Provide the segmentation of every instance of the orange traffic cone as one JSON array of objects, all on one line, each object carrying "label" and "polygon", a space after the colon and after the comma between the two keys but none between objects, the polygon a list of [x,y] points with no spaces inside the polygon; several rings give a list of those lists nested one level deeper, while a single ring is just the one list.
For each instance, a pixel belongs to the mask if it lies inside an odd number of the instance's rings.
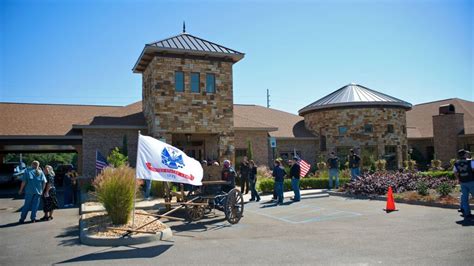
[{"label": "orange traffic cone", "polygon": [[395,203],[394,201],[392,187],[390,186],[387,193],[387,200],[386,207],[385,211],[388,213],[393,211],[397,211],[395,207]]}]

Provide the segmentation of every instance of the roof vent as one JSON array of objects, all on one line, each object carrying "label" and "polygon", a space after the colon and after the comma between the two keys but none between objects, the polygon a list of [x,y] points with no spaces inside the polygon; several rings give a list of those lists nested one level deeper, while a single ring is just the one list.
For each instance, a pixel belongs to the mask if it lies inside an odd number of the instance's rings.
[{"label": "roof vent", "polygon": [[446,104],[444,105],[440,105],[439,108],[439,113],[440,115],[455,114],[455,106],[452,104]]}]

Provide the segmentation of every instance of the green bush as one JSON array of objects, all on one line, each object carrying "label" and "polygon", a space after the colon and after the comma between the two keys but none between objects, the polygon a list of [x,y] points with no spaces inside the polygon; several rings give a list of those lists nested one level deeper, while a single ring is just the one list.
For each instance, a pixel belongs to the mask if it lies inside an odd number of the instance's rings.
[{"label": "green bush", "polygon": [[418,193],[419,194],[423,196],[429,195],[428,194],[428,187],[427,183],[423,181],[419,181],[416,185],[416,189]]},{"label": "green bush", "polygon": [[151,193],[154,197],[163,198],[164,198],[165,192],[165,186],[163,181],[158,181],[152,180],[151,189]]},{"label": "green bush", "polygon": [[442,177],[446,177],[452,180],[456,180],[456,178],[453,172],[451,171],[428,171],[424,172],[420,172],[418,173],[420,176],[437,178]]},{"label": "green bush", "polygon": [[436,189],[440,196],[446,196],[450,194],[453,190],[453,187],[448,183],[441,183]]},{"label": "green bush", "polygon": [[115,147],[107,158],[108,163],[114,167],[118,167],[123,166],[128,164],[128,157],[121,153],[119,148],[117,147]]},{"label": "green bush", "polygon": [[[329,178],[301,178],[300,181],[300,189],[324,189],[328,188],[329,184]],[[274,180],[272,179],[267,178],[263,179],[257,180],[257,184],[256,186],[258,191],[265,193],[273,193],[274,185]],[[284,191],[292,191],[291,184],[291,179],[284,179]],[[339,178],[339,183],[340,187],[350,182],[350,178]]]},{"label": "green bush", "polygon": [[126,224],[130,219],[136,187],[135,170],[127,166],[122,166],[118,168],[107,167],[102,172],[94,181],[94,185],[98,199],[103,205],[111,219],[113,224],[117,225]]}]

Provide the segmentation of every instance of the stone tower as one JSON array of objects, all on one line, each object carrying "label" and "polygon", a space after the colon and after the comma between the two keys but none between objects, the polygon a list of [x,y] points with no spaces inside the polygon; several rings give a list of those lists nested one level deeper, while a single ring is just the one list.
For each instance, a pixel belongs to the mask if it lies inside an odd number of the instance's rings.
[{"label": "stone tower", "polygon": [[142,73],[142,92],[143,112],[147,122],[148,134],[156,138],[164,140],[168,143],[181,149],[194,158],[200,160],[213,160],[234,159],[233,98],[233,89],[232,66],[244,57],[244,54],[187,33],[183,29],[183,33],[157,42],[146,44],[133,69],[134,73]]},{"label": "stone tower", "polygon": [[305,127],[320,138],[319,152],[323,155],[333,151],[343,158],[347,158],[350,149],[352,148],[365,157],[374,159],[383,158],[387,160],[387,167],[393,169],[400,168],[407,155],[406,111],[411,109],[412,104],[360,85],[351,83],[312,103],[299,111],[299,115],[304,117]]}]

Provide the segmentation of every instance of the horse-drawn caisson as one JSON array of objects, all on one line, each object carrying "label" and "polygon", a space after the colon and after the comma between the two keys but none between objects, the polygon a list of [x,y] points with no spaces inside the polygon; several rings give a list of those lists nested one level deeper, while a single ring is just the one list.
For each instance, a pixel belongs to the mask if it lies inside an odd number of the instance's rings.
[{"label": "horse-drawn caisson", "polygon": [[[180,190],[177,192],[171,190],[169,183],[165,184],[165,205],[168,206],[168,211],[163,215],[167,216],[171,213],[179,209],[185,209],[187,219],[190,221],[196,221],[201,219],[207,214],[217,210],[224,212],[227,221],[232,224],[238,223],[243,216],[244,204],[242,193],[237,188],[229,188],[230,181],[221,180],[221,168],[218,166],[203,166],[204,173],[202,182],[202,186],[193,186],[180,184]],[[176,202],[171,202],[175,196]]]}]

